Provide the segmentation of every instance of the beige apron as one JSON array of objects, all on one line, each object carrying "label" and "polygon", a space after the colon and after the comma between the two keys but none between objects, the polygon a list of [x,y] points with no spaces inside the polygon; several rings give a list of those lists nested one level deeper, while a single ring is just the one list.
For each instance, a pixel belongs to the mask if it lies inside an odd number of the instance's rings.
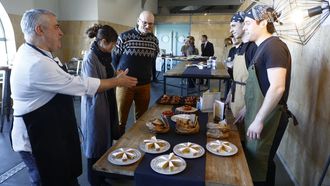
[{"label": "beige apron", "polygon": [[232,85],[236,87],[232,88],[236,91],[233,92],[232,90],[232,96],[234,96],[234,100],[231,102],[230,106],[234,116],[236,118],[241,109],[244,107],[245,103],[244,99],[245,91],[245,83],[248,77],[248,71],[246,67],[245,58],[245,54],[241,55],[236,55],[234,59],[233,72],[234,84]]}]

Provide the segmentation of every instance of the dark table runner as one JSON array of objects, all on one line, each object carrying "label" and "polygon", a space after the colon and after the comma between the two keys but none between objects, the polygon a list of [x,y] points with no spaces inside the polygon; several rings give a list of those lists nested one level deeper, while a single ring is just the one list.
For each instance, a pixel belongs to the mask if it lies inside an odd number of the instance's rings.
[{"label": "dark table runner", "polygon": [[194,77],[201,78],[205,78],[210,77],[211,73],[211,68],[206,68],[200,69],[197,67],[193,66],[191,67],[187,67],[183,73],[184,76],[188,76],[192,78]]},{"label": "dark table runner", "polygon": [[[174,175],[163,175],[156,172],[151,169],[150,163],[152,159],[162,154],[150,154],[146,153],[143,158],[135,172],[134,177],[136,186],[164,186],[169,185],[192,186],[205,186],[205,153],[202,157],[194,159],[185,159],[187,165],[186,169],[182,172],[178,174]],[[199,112],[199,121],[200,129],[199,133],[190,135],[182,135],[175,133],[175,122],[170,121],[171,128],[169,133],[163,134],[157,134],[157,138],[162,139],[167,141],[171,144],[171,148],[163,154],[168,154],[173,152],[173,147],[178,144],[184,142],[192,142],[201,145],[204,149],[207,141],[206,134],[206,126],[208,119],[208,114]]]}]

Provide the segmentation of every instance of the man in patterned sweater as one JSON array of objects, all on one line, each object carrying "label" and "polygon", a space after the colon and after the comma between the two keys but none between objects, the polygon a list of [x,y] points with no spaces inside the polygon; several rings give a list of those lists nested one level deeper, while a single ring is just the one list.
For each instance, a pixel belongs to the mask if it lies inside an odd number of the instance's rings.
[{"label": "man in patterned sweater", "polygon": [[121,34],[120,35],[117,40],[116,46],[113,52],[113,59],[112,61],[115,68],[119,71],[129,69],[128,75],[137,78],[138,82],[137,86],[133,88],[117,87],[116,93],[119,116],[119,122],[122,134],[124,133],[129,111],[133,101],[135,102],[135,116],[137,120],[148,108],[150,97],[150,86],[152,69],[155,63],[156,58],[159,51],[158,40],[153,33],[154,21],[154,15],[148,11],[141,12],[137,21],[137,27]]}]

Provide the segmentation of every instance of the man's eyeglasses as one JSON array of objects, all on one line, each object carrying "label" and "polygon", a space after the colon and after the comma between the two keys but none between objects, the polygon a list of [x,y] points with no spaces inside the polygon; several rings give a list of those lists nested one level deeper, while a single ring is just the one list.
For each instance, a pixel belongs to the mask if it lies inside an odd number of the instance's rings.
[{"label": "man's eyeglasses", "polygon": [[155,24],[152,22],[147,22],[140,19],[139,19],[142,23],[144,26],[150,25],[148,26],[153,26]]}]

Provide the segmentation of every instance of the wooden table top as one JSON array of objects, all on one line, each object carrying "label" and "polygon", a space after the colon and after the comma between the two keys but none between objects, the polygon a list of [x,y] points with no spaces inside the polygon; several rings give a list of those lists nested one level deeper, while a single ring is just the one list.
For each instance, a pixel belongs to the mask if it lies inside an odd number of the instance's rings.
[{"label": "wooden table top", "polygon": [[[238,153],[233,156],[228,157],[224,157],[218,156],[212,154],[206,150],[206,158],[205,181],[205,185],[253,185],[251,177],[248,166],[246,160],[244,152],[241,145],[239,135],[236,128],[233,128],[230,133],[230,136],[227,140],[234,144],[238,147]],[[134,176],[134,172],[139,164],[142,158],[137,162],[131,165],[125,166],[117,166],[112,164],[108,162],[107,158],[108,154],[116,149],[123,147],[129,147],[139,149],[139,143],[145,139],[150,138],[155,134],[150,132],[145,125],[147,121],[153,118],[159,117],[161,113],[165,110],[171,109],[171,106],[167,105],[162,105],[156,104],[148,110],[117,142],[117,143],[110,148],[94,165],[94,169],[101,172],[106,173],[118,174],[123,175],[130,176]],[[208,137],[208,141],[215,140]],[[141,150],[142,157],[145,154]]]},{"label": "wooden table top", "polygon": [[[192,63],[189,61],[185,61],[178,63],[173,69],[169,70],[164,73],[164,77],[179,76],[183,76],[183,74],[187,67],[186,66],[186,65]],[[230,78],[230,77],[227,71],[223,66],[224,65],[218,64],[218,66],[214,69],[211,70],[211,76],[209,77],[216,78],[222,78],[220,79]],[[191,68],[197,68],[195,67],[188,67]]]}]

